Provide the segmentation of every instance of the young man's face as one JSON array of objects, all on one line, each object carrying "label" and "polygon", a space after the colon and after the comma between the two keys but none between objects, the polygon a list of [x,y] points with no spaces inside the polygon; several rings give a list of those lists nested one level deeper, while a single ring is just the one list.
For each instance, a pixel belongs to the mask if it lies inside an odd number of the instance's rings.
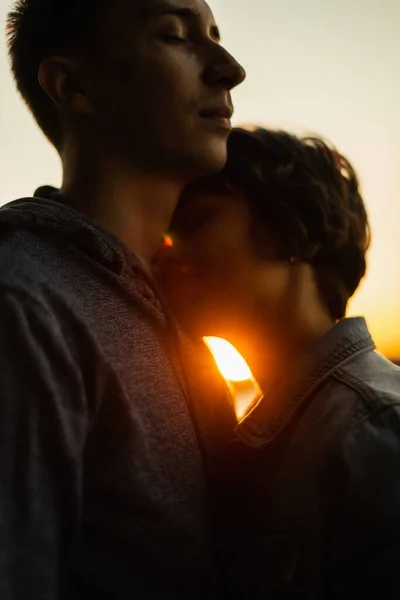
[{"label": "young man's face", "polygon": [[188,188],[183,199],[176,212],[171,229],[173,247],[164,246],[157,255],[154,265],[158,281],[178,319],[187,332],[197,338],[207,335],[215,335],[229,338],[231,333],[240,334],[241,324],[245,323],[259,311],[267,313],[267,318],[273,320],[280,318],[292,300],[290,296],[291,282],[291,269],[288,263],[275,259],[259,258],[251,240],[254,222],[248,205],[245,199],[224,188],[213,190],[196,183]]},{"label": "young man's face", "polygon": [[226,161],[226,144],[230,129],[232,106],[230,91],[245,78],[245,72],[220,44],[219,33],[210,9],[204,0],[117,0],[112,5],[99,49],[90,65],[88,81],[88,95],[92,107],[95,130],[122,158],[143,169],[201,173],[220,170]]}]

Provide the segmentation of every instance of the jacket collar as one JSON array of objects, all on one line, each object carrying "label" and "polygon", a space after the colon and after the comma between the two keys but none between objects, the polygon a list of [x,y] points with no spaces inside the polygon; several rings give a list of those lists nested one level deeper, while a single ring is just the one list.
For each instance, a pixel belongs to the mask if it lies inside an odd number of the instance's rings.
[{"label": "jacket collar", "polygon": [[238,424],[235,431],[248,445],[255,447],[266,445],[276,438],[292,420],[294,416],[309,397],[324,381],[347,362],[358,354],[375,349],[375,345],[369,332],[364,317],[344,319],[338,323],[297,361],[295,365],[289,365],[285,378],[271,386],[255,406]]}]

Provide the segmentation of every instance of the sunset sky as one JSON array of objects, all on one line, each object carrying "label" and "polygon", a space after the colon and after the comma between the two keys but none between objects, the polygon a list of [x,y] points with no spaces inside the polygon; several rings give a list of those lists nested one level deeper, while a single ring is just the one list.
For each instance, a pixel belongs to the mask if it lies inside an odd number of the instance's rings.
[{"label": "sunset sky", "polygon": [[[224,45],[244,64],[248,74],[247,80],[235,93],[235,124],[253,123],[282,128],[301,133],[317,133],[327,137],[351,160],[359,174],[370,215],[373,234],[373,244],[370,252],[368,276],[351,306],[351,314],[365,314],[379,349],[388,355],[400,357],[400,27],[400,0],[259,0],[212,0],[211,4],[221,30]],[[37,128],[14,89],[3,44],[0,60],[0,205],[21,196],[29,196],[38,185],[48,183],[60,185],[60,165],[55,153]],[[0,19],[3,24],[11,1],[0,0]]]}]

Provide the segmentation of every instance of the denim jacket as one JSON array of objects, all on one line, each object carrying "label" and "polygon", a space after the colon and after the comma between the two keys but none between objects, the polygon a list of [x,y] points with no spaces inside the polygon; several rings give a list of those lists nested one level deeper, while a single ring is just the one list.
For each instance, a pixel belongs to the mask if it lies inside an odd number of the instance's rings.
[{"label": "denim jacket", "polygon": [[288,369],[286,380],[266,392],[263,398],[237,426],[236,433],[243,445],[230,469],[234,474],[235,488],[226,487],[226,502],[237,517],[226,549],[225,560],[234,589],[240,598],[304,598],[311,599],[328,598],[357,600],[365,597],[400,598],[400,414],[400,369],[377,353],[363,317],[340,321],[294,369]]}]

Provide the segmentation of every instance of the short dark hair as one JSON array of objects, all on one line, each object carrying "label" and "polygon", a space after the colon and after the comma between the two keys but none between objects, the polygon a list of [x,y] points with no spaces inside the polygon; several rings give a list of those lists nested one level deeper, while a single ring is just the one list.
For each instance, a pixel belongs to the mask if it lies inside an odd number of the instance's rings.
[{"label": "short dark hair", "polygon": [[38,79],[39,68],[43,60],[51,55],[64,54],[89,45],[96,29],[104,0],[18,0],[8,15],[6,32],[12,71],[18,89],[40,127],[48,139],[58,148],[61,141],[61,131],[56,106],[42,88]]},{"label": "short dark hair", "polygon": [[348,160],[319,138],[300,138],[285,132],[260,129],[252,131],[234,129],[228,143],[228,160],[223,176],[234,189],[246,198],[250,205],[254,218],[253,239],[257,253],[262,255],[272,247],[281,259],[297,258],[313,266],[320,295],[335,321],[344,317],[349,298],[353,295],[366,271],[366,254],[370,241],[370,231],[366,209],[360,193],[358,180],[355,172]]}]

